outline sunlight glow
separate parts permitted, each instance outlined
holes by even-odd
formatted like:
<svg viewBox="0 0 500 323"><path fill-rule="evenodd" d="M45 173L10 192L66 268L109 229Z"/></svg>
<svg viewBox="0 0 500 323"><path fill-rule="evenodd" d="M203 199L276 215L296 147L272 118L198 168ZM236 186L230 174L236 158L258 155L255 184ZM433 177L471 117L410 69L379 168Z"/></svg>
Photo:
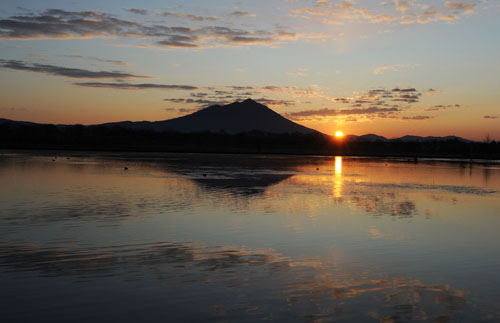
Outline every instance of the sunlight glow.
<svg viewBox="0 0 500 323"><path fill-rule="evenodd" d="M342 157L338 156L336 156L335 159L335 174L341 174L342 172Z"/></svg>
<svg viewBox="0 0 500 323"><path fill-rule="evenodd" d="M342 138L344 135L342 131L338 131L335 133L335 137L340 138Z"/></svg>
<svg viewBox="0 0 500 323"><path fill-rule="evenodd" d="M336 156L335 159L335 175L333 181L333 194L335 198L341 198L342 196L342 175L341 177L342 171L342 157L340 156Z"/></svg>

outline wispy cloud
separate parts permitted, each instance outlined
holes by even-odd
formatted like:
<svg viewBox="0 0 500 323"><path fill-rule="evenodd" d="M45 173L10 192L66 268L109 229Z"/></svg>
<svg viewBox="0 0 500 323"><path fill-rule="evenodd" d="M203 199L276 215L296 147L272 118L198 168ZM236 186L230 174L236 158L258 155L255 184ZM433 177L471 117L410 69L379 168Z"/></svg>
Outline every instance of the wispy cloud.
<svg viewBox="0 0 500 323"><path fill-rule="evenodd" d="M169 12L159 12L159 14L166 17L170 16L178 18L187 19L193 21L216 20L219 18L215 16L205 16L195 15L187 13Z"/></svg>
<svg viewBox="0 0 500 323"><path fill-rule="evenodd" d="M107 83L103 82L77 82L73 85L84 87L99 88L106 88L128 90L137 90L154 89L177 90L195 90L199 88L195 86L185 85L156 84L148 83L138 83L140 84L133 83L117 82L113 83L111 82Z"/></svg>
<svg viewBox="0 0 500 323"><path fill-rule="evenodd" d="M0 19L0 39L67 39L90 38L114 38L119 37L144 39L159 47L170 48L196 49L210 47L228 46L232 47L257 45L274 46L286 41L296 41L300 39L320 39L324 36L320 33L295 33L282 28L273 30L238 28L223 26L206 26L200 27L168 26L161 24L150 25L128 20L120 19L105 13L94 11L68 11L57 9L48 9L41 13L21 16L12 16L7 19ZM164 16L185 19L195 22L208 20L212 21L218 18L213 16L200 16L187 13L167 12L160 12ZM146 47L151 45L139 45Z"/></svg>
<svg viewBox="0 0 500 323"><path fill-rule="evenodd" d="M287 116L293 119L300 119L304 117L324 117L341 116L358 115L377 114L381 114L392 113L401 111L401 109L394 107L389 108L371 107L366 108L340 109L335 109L325 108L317 110L307 110L296 112L286 113Z"/></svg>
<svg viewBox="0 0 500 323"><path fill-rule="evenodd" d="M127 62L119 60L115 60L103 59L95 57L90 56L76 55L64 55L64 57L72 58L83 59L99 62L105 63L109 63L113 65L122 66L130 66L131 64Z"/></svg>
<svg viewBox="0 0 500 323"><path fill-rule="evenodd" d="M429 120L434 118L434 116L420 115L416 115L418 116L404 116L400 118L403 120Z"/></svg>
<svg viewBox="0 0 500 323"><path fill-rule="evenodd" d="M230 13L229 16L240 18L247 17L254 17L257 15L244 11L234 11Z"/></svg>
<svg viewBox="0 0 500 323"><path fill-rule="evenodd" d="M445 6L445 8L454 10L460 13L462 12L468 14L474 12L477 6L475 3L463 2L450 1L446 1Z"/></svg>
<svg viewBox="0 0 500 323"><path fill-rule="evenodd" d="M92 78L96 79L103 78L126 79L131 78L148 78L147 76L137 75L123 72L113 71L93 71L84 69L64 67L44 64L32 64L17 60L10 60L0 59L0 68L21 71L34 72L66 77L73 78Z"/></svg>
<svg viewBox="0 0 500 323"><path fill-rule="evenodd" d="M461 106L462 105L456 104L451 104L447 105L439 104L441 105L436 105L425 108L424 111L439 111L448 109L453 108L457 108Z"/></svg>
<svg viewBox="0 0 500 323"><path fill-rule="evenodd" d="M372 73L376 75L380 75L387 71L391 71L396 72L400 71L402 69L415 68L421 66L421 64L395 64L393 65L378 66L372 70Z"/></svg>
<svg viewBox="0 0 500 323"><path fill-rule="evenodd" d="M500 117L496 116L486 115L482 117L485 119L497 119Z"/></svg>
<svg viewBox="0 0 500 323"><path fill-rule="evenodd" d="M353 1L344 0L334 4L326 0L324 1L316 1L313 7L304 7L291 9L292 16L300 17L307 20L327 24L344 24L348 22L381 23L392 24L396 23L405 24L414 24L416 23L423 24L440 20L449 21L459 20L461 16L473 13L477 8L477 4L472 2L466 2L446 1L441 7L435 8L429 5L419 3L415 0L397 0L383 3L377 7L373 7L367 8L359 5Z"/></svg>
<svg viewBox="0 0 500 323"><path fill-rule="evenodd" d="M133 13L133 14L144 15L148 14L148 11L146 9L138 8L122 8L122 9L127 11Z"/></svg>

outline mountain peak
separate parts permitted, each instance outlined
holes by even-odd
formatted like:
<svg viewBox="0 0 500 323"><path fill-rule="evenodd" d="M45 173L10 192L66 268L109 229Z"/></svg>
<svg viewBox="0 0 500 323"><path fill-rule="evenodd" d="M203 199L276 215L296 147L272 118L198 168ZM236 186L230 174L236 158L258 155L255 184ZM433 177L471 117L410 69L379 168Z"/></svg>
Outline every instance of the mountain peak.
<svg viewBox="0 0 500 323"><path fill-rule="evenodd" d="M230 134L258 131L266 133L300 133L304 134L313 133L317 133L317 131L300 125L285 118L276 112L264 105L249 98L248 99L231 103L223 106L217 105L211 106L188 115L174 119L156 122L154 128L160 131L194 132L211 131L216 132L223 131Z"/></svg>
<svg viewBox="0 0 500 323"><path fill-rule="evenodd" d="M259 104L259 103L250 98L247 98L247 99L241 102L241 103L254 104Z"/></svg>

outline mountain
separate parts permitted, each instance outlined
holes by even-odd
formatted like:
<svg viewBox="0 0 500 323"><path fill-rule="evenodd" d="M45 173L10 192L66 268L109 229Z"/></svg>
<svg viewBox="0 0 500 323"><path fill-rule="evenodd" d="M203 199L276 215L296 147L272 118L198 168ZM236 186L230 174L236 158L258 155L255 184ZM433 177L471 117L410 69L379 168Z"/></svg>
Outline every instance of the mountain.
<svg viewBox="0 0 500 323"><path fill-rule="evenodd" d="M368 142L375 142L379 141L383 142L387 142L390 140L386 138L385 137L373 134L366 134L364 135L359 136L355 135L347 135L346 138L349 141Z"/></svg>
<svg viewBox="0 0 500 323"><path fill-rule="evenodd" d="M119 126L131 129L145 129L157 131L171 131L184 133L210 131L213 132L224 132L230 134L258 131L266 133L299 133L303 134L318 133L318 131L300 125L285 118L264 105L258 103L250 99L240 102L236 102L223 106L217 105L211 106L185 116L168 120L152 122L147 121L135 122L129 121L103 124L99 126Z"/></svg>
<svg viewBox="0 0 500 323"><path fill-rule="evenodd" d="M423 137L417 136L407 135L396 139L392 139L392 141L407 142L419 142L440 141L445 141L454 140L464 142L469 142L469 143L473 142L473 141L456 136L451 136L439 137L431 136Z"/></svg>
<svg viewBox="0 0 500 323"><path fill-rule="evenodd" d="M475 141L466 139L456 136L446 136L442 137L430 136L424 137L411 135L407 135L402 137L389 139L385 137L373 134L368 134L359 136L355 135L350 135L346 136L347 141L360 142L422 142L445 141L458 141L467 143L471 143Z"/></svg>

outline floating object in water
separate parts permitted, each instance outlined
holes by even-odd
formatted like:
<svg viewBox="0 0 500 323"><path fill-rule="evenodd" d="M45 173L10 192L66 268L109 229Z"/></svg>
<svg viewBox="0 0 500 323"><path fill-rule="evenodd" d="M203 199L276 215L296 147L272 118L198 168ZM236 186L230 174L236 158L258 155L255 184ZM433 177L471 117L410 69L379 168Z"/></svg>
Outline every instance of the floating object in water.
<svg viewBox="0 0 500 323"><path fill-rule="evenodd" d="M201 175L204 177L205 177L208 175L206 174Z"/></svg>
<svg viewBox="0 0 500 323"><path fill-rule="evenodd" d="M124 167L124 170L128 170L128 167Z"/></svg>
<svg viewBox="0 0 500 323"><path fill-rule="evenodd" d="M316 170L319 170L319 168L316 168Z"/></svg>

